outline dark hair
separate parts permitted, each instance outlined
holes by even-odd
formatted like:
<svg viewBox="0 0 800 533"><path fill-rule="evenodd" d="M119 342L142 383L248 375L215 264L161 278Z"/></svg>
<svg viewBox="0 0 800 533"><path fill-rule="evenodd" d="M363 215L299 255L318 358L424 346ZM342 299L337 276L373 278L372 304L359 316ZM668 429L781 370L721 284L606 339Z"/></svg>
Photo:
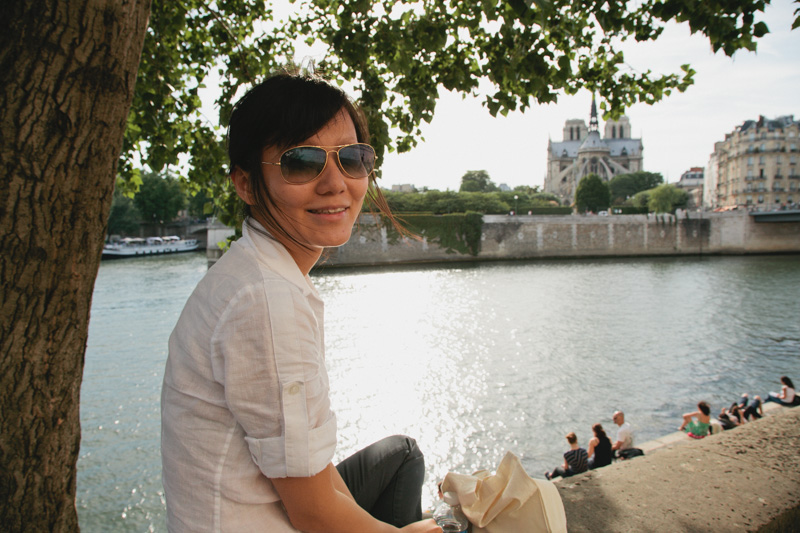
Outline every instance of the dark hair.
<svg viewBox="0 0 800 533"><path fill-rule="evenodd" d="M708 404L704 401L700 401L697 405L699 410L705 415L708 416L710 413L710 408Z"/></svg>
<svg viewBox="0 0 800 533"><path fill-rule="evenodd" d="M785 385L793 389L795 388L791 379L787 376L781 376L780 381Z"/></svg>
<svg viewBox="0 0 800 533"><path fill-rule="evenodd" d="M341 89L316 76L282 73L270 77L250 89L234 106L229 120L227 138L230 165L229 172L233 172L237 167L248 174L254 205L243 205L244 217L252 217L266 224L266 229L273 234L278 234L303 246L277 222L274 213L278 208L273 201L263 176L262 152L265 147L274 147L283 150L301 143L319 131L342 111L348 114L354 123L358 142L369 143L369 130L363 113ZM374 172L368 178L372 202L397 226L385 199L376 185Z"/></svg>
<svg viewBox="0 0 800 533"><path fill-rule="evenodd" d="M601 424L597 423L592 426L592 430L595 435L596 436L601 440L608 438Z"/></svg>
<svg viewBox="0 0 800 533"><path fill-rule="evenodd" d="M575 433L573 432L571 432L566 435L566 437L567 441L571 444L575 444L577 441L577 437Z"/></svg>

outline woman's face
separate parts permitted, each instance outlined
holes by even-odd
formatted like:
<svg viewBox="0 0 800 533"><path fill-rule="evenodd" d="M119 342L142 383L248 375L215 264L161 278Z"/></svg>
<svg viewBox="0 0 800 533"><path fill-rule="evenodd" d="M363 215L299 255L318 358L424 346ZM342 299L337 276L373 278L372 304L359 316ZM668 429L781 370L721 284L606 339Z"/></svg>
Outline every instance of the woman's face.
<svg viewBox="0 0 800 533"><path fill-rule="evenodd" d="M316 262L324 247L341 246L347 242L367 191L369 178L355 179L345 176L338 164L335 153L329 153L327 163L321 175L311 182L302 184L289 184L282 178L280 165L262 165L263 175L274 205L268 206L277 223L296 240L311 248L311 252L294 242L279 235L275 236L288 250L303 271L307 262L311 259L308 269ZM331 150L335 147L358 142L355 126L349 114L342 110L318 132L300 144L318 146ZM268 147L262 151L262 160L266 162L278 162L284 150Z"/></svg>

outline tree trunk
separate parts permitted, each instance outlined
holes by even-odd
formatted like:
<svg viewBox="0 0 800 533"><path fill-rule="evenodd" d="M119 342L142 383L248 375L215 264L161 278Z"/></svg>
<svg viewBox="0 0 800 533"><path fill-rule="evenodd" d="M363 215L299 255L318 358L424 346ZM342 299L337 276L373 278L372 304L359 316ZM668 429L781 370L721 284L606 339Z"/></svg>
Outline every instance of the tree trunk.
<svg viewBox="0 0 800 533"><path fill-rule="evenodd" d="M5 531L77 531L76 494L76 469L80 440L79 397L87 336L91 298L99 264L116 171L150 9L150 0L3 0L0 9L0 140L0 323L0 527Z"/></svg>

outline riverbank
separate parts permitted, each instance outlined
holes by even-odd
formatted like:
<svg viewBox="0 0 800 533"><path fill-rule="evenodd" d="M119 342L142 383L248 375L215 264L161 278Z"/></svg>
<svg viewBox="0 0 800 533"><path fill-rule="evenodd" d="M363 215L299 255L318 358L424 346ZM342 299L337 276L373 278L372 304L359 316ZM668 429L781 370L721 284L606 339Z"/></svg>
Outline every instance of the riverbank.
<svg viewBox="0 0 800 533"><path fill-rule="evenodd" d="M569 532L716 531L797 531L800 527L800 409L775 406L768 408L769 417L699 440L692 440L679 432L641 445L647 455L562 480L557 485L564 504Z"/></svg>
<svg viewBox="0 0 800 533"><path fill-rule="evenodd" d="M323 266L353 266L413 263L559 258L732 255L800 253L800 220L761 222L751 213L738 211L723 213L684 213L680 215L554 216L521 215L515 216L484 215L478 233L467 223L457 231L445 238L439 234L421 232L422 240L403 239L377 224L371 215L362 215L350 241L341 247L327 250Z"/></svg>

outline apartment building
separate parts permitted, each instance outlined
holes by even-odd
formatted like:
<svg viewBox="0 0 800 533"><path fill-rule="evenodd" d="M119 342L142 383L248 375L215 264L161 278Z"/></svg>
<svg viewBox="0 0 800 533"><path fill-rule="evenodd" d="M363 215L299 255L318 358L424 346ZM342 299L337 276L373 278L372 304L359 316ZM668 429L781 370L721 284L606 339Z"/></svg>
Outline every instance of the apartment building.
<svg viewBox="0 0 800 533"><path fill-rule="evenodd" d="M762 116L757 120L747 120L732 132L725 135L725 139L716 143L707 168L703 196L706 207L713 209L743 207L752 210L766 211L784 208L800 202L800 171L797 166L800 155L800 125L791 114L768 120Z"/></svg>

